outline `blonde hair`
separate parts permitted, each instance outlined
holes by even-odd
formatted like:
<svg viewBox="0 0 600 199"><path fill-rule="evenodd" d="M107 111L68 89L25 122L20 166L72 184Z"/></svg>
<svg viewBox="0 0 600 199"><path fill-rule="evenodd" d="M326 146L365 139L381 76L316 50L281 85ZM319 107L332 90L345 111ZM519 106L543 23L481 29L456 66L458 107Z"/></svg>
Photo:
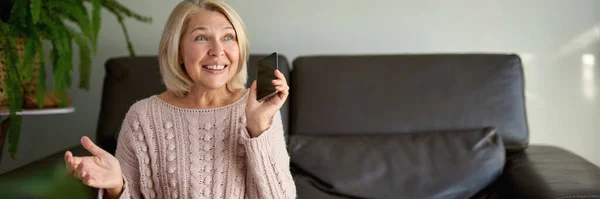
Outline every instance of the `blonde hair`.
<svg viewBox="0 0 600 199"><path fill-rule="evenodd" d="M239 49L239 65L236 73L232 80L229 81L226 86L229 91L244 88L247 80L247 68L246 64L249 54L249 42L247 36L246 28L240 17L233 8L221 0L186 0L179 3L174 9L167 20L161 39L159 46L158 58L163 81L167 89L176 95L181 97L186 95L190 92L190 88L192 81L189 76L184 70L179 63L179 45L182 34L188 21L189 16L203 10L220 12L227 17L235 30Z"/></svg>

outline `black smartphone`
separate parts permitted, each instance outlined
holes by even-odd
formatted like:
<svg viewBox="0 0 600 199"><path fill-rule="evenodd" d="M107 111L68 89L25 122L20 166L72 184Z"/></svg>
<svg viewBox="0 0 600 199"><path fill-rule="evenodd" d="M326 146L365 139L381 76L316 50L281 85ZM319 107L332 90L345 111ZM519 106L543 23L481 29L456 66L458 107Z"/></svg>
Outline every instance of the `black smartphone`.
<svg viewBox="0 0 600 199"><path fill-rule="evenodd" d="M257 62L257 100L260 101L267 99L277 93L276 89L272 82L272 80L278 79L277 78L274 73L278 68L278 54L275 52Z"/></svg>

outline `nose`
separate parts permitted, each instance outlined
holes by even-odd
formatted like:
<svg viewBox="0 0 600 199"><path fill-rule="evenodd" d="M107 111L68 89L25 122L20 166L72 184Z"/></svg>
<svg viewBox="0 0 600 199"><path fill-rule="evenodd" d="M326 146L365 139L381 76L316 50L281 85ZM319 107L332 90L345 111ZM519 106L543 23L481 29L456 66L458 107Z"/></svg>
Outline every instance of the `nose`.
<svg viewBox="0 0 600 199"><path fill-rule="evenodd" d="M211 48L208 53L209 53L210 57L211 56L219 57L224 55L224 49L222 44L221 41L213 41L212 44Z"/></svg>

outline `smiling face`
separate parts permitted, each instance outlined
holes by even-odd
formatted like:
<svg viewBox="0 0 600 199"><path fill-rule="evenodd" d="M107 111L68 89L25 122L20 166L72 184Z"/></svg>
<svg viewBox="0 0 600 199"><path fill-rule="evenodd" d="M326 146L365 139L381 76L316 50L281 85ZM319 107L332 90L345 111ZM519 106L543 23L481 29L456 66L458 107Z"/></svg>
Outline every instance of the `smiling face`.
<svg viewBox="0 0 600 199"><path fill-rule="evenodd" d="M221 13L217 11L212 11L202 10L190 16L189 16L187 24L181 36L180 47L179 63L184 64L186 73L193 82L192 89L198 87L211 90L224 88L229 81L235 76L239 66L240 53L235 30L229 20Z"/></svg>

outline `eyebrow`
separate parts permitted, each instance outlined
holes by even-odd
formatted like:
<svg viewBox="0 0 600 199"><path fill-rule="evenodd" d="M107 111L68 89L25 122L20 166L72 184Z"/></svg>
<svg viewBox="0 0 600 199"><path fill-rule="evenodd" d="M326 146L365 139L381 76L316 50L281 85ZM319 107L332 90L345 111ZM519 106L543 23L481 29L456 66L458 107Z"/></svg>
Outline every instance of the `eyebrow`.
<svg viewBox="0 0 600 199"><path fill-rule="evenodd" d="M198 27L191 30L190 33L195 32L193 31L199 30L204 31L208 29L208 28L201 26L202 27ZM231 26L227 26L222 28L223 29L229 29L233 30L235 29Z"/></svg>

